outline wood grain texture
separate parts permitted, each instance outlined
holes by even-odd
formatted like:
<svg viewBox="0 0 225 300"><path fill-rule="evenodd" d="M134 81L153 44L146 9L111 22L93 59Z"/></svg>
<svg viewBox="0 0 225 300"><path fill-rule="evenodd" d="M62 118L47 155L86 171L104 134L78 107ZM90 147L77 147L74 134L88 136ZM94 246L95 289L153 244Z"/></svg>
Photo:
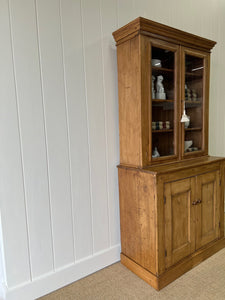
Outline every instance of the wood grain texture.
<svg viewBox="0 0 225 300"><path fill-rule="evenodd" d="M166 255L165 259L167 268L174 264L182 258L189 255L195 251L195 212L193 203L195 199L195 180L193 177L170 183L166 183L164 186L165 191L164 198L165 203L164 207L165 211L164 213L165 215L164 219L165 225L165 247Z"/></svg>
<svg viewBox="0 0 225 300"><path fill-rule="evenodd" d="M220 207L220 198L222 192L220 188L219 177L219 169L218 171L212 172L197 176L196 181L197 187L197 196L196 200L200 202L196 206L197 213L196 222L196 249L197 249L214 240L219 238Z"/></svg>
<svg viewBox="0 0 225 300"><path fill-rule="evenodd" d="M121 45L117 49L118 71L118 83L119 105L120 151L120 161L122 164L142 166L141 139L141 89L140 85L141 81L140 70L140 61L139 38L137 37Z"/></svg>
<svg viewBox="0 0 225 300"><path fill-rule="evenodd" d="M141 120L142 120L141 124L142 146L142 164L147 165L152 155L152 149L149 148L149 145L152 144L151 139L152 141L152 136L150 132L149 124L151 124L152 120L152 113L150 103L150 91L152 90L151 86L152 82L149 70L150 70L151 52L151 46L148 39L141 36L139 38L140 57L141 71L140 69L141 75Z"/></svg>
<svg viewBox="0 0 225 300"><path fill-rule="evenodd" d="M221 165L220 170L220 184L221 188L220 193L220 201L219 205L220 209L220 221L219 225L220 233L220 237L221 239L224 235L224 206L225 188L225 165L224 161Z"/></svg>
<svg viewBox="0 0 225 300"><path fill-rule="evenodd" d="M155 261L156 253L156 207L155 196L154 177L150 175L136 171L119 169L119 182L120 204L121 239L121 248L122 253L153 273L156 273L156 259Z"/></svg>

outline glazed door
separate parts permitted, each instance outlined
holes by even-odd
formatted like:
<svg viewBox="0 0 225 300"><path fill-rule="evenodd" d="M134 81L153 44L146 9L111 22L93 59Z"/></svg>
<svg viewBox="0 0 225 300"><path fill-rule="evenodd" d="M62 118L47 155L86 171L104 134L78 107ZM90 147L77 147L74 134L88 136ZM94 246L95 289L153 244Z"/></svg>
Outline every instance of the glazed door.
<svg viewBox="0 0 225 300"><path fill-rule="evenodd" d="M195 207L191 204L194 202L195 186L195 178L193 177L165 184L164 189L164 197L165 234L165 257L166 269L181 259L194 252L195 250L195 228L194 217Z"/></svg>
<svg viewBox="0 0 225 300"><path fill-rule="evenodd" d="M199 51L181 47L181 67L182 71L181 73L182 77L181 86L181 113L182 115L185 108L188 119L185 123L181 123L181 148L182 157L187 158L194 156L208 154L208 109L209 87L209 54Z"/></svg>
<svg viewBox="0 0 225 300"><path fill-rule="evenodd" d="M151 99L150 112L150 143L151 147L150 152L150 161L155 162L159 162L176 159L178 155L178 145L177 140L178 136L177 115L178 111L177 107L178 89L178 80L179 82L178 70L179 46L157 40L150 39L150 56L151 60L150 73L150 95Z"/></svg>
<svg viewBox="0 0 225 300"><path fill-rule="evenodd" d="M212 172L200 175L196 177L197 191L197 196L196 198L197 202L195 206L196 208L196 249L197 249L214 240L219 238L219 224L220 218L219 214L220 196L219 175L219 171L214 171L216 172Z"/></svg>

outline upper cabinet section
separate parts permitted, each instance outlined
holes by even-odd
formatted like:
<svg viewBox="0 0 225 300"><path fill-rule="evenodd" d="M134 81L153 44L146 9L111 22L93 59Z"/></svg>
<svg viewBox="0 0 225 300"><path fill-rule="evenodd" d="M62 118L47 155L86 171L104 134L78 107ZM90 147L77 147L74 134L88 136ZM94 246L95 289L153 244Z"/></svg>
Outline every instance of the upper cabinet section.
<svg viewBox="0 0 225 300"><path fill-rule="evenodd" d="M120 144L120 163L124 165L139 167L200 156L208 154L208 108L209 86L209 71L210 51L215 42L178 30L143 18L139 18L112 33L117 43L118 75L119 108Z"/></svg>

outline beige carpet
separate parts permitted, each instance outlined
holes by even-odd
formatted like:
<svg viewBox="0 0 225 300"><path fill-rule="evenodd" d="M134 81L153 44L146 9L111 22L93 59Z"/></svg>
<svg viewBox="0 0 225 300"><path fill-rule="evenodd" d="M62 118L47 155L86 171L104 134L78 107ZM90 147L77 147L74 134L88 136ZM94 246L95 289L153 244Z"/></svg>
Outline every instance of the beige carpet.
<svg viewBox="0 0 225 300"><path fill-rule="evenodd" d="M114 299L118 300L129 299L152 299L160 300L164 299L169 300L175 299L184 300L194 300L198 299L209 300L225 300L225 249L222 250L176 280L159 292L156 291L150 286L130 271L120 263L117 263L99 271L89 276L39 299L44 300L69 300Z"/></svg>

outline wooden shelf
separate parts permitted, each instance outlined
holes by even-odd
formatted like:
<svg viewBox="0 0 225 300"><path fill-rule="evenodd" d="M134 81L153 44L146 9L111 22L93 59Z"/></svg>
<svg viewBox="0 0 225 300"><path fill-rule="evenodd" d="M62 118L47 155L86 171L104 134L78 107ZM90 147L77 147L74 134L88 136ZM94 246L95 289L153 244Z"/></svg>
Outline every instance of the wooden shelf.
<svg viewBox="0 0 225 300"><path fill-rule="evenodd" d="M202 102L198 100L194 101L190 100L185 100L185 104L198 104L198 105L202 104Z"/></svg>
<svg viewBox="0 0 225 300"><path fill-rule="evenodd" d="M169 72L173 73L174 71L174 69L170 69L161 67L156 67L152 66L152 71L155 70L153 71L165 72Z"/></svg>
<svg viewBox="0 0 225 300"><path fill-rule="evenodd" d="M189 77L203 78L203 74L199 74L190 72L185 72L185 75Z"/></svg>
<svg viewBox="0 0 225 300"><path fill-rule="evenodd" d="M175 101L171 99L152 99L152 102L161 103L159 102L170 103Z"/></svg>
<svg viewBox="0 0 225 300"><path fill-rule="evenodd" d="M152 130L152 133L164 133L173 132L173 129L163 129L159 130Z"/></svg>
<svg viewBox="0 0 225 300"><path fill-rule="evenodd" d="M185 131L200 131L203 129L200 127L197 127L193 128L185 128Z"/></svg>

